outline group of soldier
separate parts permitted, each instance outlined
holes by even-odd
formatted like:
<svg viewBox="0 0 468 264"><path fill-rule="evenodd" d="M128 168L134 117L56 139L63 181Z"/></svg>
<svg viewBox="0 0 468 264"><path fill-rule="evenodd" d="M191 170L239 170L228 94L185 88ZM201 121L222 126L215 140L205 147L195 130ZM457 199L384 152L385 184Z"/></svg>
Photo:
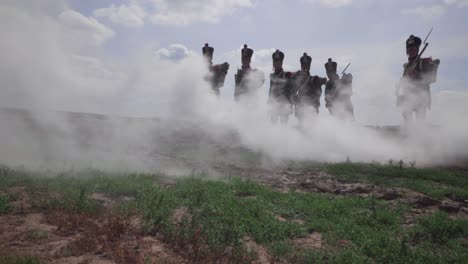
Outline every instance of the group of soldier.
<svg viewBox="0 0 468 264"><path fill-rule="evenodd" d="M294 114L301 123L308 116L315 116L319 114L320 100L322 93L322 86L325 85L324 99L329 113L343 120L354 120L354 109L351 101L353 76L345 71L349 65L343 70L341 78L337 72L337 63L330 58L324 65L327 77L321 77L310 73L312 58L306 52L299 60L301 69L296 72L283 71L284 52L277 50L272 55L272 61L273 71L270 75L270 83L268 101L270 108L271 121L276 122L287 123L290 115ZM397 87L397 105L401 107L404 119L408 121L412 119L414 112L417 119L423 119L431 104L430 84L437 80L437 71L440 61L421 57L428 45L425 40L425 45L420 53L420 49L422 42L420 38L411 35L406 42L406 51L408 58L408 62L404 64L404 74ZM262 87L265 81L265 76L263 72L257 69L253 69L250 64L254 51L245 44L241 51L241 67L235 75L235 86L234 97L237 102L249 97ZM210 74L207 79L215 93L219 95L220 89L224 84L225 78L229 69L228 63L214 65L212 61L214 48L205 43L202 52L208 63Z"/></svg>

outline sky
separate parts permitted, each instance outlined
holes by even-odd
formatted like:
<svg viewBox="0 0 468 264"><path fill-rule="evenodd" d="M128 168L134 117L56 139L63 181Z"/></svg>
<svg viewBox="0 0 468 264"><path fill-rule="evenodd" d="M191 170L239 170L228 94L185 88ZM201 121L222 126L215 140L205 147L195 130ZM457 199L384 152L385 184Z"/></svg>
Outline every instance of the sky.
<svg viewBox="0 0 468 264"><path fill-rule="evenodd" d="M339 63L339 70L351 62L348 72L353 73L355 98L362 106L356 110L368 113L381 106L378 98L389 97L387 104L393 104L393 96L390 92L401 76L402 65L406 60L404 41L411 33L423 38L433 26L426 55L441 59L438 82L432 86L433 92L468 92L468 49L464 46L468 39L468 0L255 0L27 0L3 0L0 7L8 16L2 17L3 33L12 38L18 37L21 32L48 32L54 28L61 32L53 34L60 40L51 42L64 48L64 56L73 58L75 64L81 64L80 70L105 79L117 78L118 65L131 63L131 58L146 56L178 62L190 57L201 55L201 47L207 42L215 48L214 63L230 62L231 67L221 94L228 99L233 96L234 72L240 65L240 47L246 43L255 50L252 66L265 72L267 76L271 71L271 54L276 48L285 52L285 70L295 71L300 68L299 59L304 51L313 57L312 75L325 76L324 64L329 56ZM12 40L10 48L6 43L2 52L6 57L12 47L19 49ZM34 39L28 39L29 35L17 41L30 42L26 47L35 48ZM21 24L14 21L29 16L33 24Z"/></svg>

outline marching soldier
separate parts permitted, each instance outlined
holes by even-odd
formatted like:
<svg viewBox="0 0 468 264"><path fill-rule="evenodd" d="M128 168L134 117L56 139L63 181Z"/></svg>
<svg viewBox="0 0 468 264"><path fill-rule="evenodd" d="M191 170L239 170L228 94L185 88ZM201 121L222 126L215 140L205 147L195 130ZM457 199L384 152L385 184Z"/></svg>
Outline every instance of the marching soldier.
<svg viewBox="0 0 468 264"><path fill-rule="evenodd" d="M235 86L234 97L237 102L244 96L248 95L252 93L263 85L265 80L264 73L256 69L252 69L250 65L253 54L254 51L245 45L241 51L241 60L242 66L240 70L239 68L235 77Z"/></svg>
<svg viewBox="0 0 468 264"><path fill-rule="evenodd" d="M293 111L293 106L291 100L291 94L292 84L291 79L292 75L291 72L284 72L283 67L284 53L278 50L276 50L272 55L273 66L274 72L270 74L270 82L269 97L268 102L271 107L271 120L275 123L279 117L280 123L287 123L289 116Z"/></svg>
<svg viewBox="0 0 468 264"><path fill-rule="evenodd" d="M337 73L337 63L333 61L329 58L327 63L324 64L325 67L328 80L326 84L325 91L325 97L326 107L329 111L332 116L334 112L333 104L335 100L335 96L339 79L339 75Z"/></svg>
<svg viewBox="0 0 468 264"><path fill-rule="evenodd" d="M345 119L354 120L354 108L351 99L352 93L353 95L352 87L352 83L353 77L351 73L345 73L343 70L342 76L339 83L339 87L337 96L337 100L339 103L340 116L338 117Z"/></svg>
<svg viewBox="0 0 468 264"><path fill-rule="evenodd" d="M413 113L415 113L416 119L424 119L426 115L426 111L431 109L431 101L430 84L436 82L437 78L437 71L440 63L439 59L432 60L432 58L421 58L421 56L429 44L426 41L429 35L425 39L424 47L420 54L419 49L422 43L421 38L411 35L406 42L406 53L408 57L408 62L404 64L404 69L403 76L398 86L397 93L397 106L402 107L402 114L405 121L410 121L413 117Z"/></svg>
<svg viewBox="0 0 468 264"><path fill-rule="evenodd" d="M204 57L207 62L209 69L209 76L206 77L206 79L210 84L215 94L219 96L220 92L220 88L224 85L225 78L229 69L229 63L226 62L221 64L213 65L212 59L213 59L214 48L210 47L208 43L207 42L203 48L202 47L202 52Z"/></svg>
<svg viewBox="0 0 468 264"><path fill-rule="evenodd" d="M341 119L347 119L354 120L354 109L351 101L352 91L352 83L353 75L345 73L346 69L342 73L341 80L337 72L337 63L329 59L325 66L329 80L326 85L325 94L326 107L329 109L330 114L338 117Z"/></svg>
<svg viewBox="0 0 468 264"><path fill-rule="evenodd" d="M301 70L296 73L294 77L295 81L294 97L295 110L295 114L298 119L301 120L309 113L317 115L319 112L320 103L320 99L322 92L321 86L326 84L327 79L316 76L310 76L310 69L312 58L305 52L300 59L301 66Z"/></svg>

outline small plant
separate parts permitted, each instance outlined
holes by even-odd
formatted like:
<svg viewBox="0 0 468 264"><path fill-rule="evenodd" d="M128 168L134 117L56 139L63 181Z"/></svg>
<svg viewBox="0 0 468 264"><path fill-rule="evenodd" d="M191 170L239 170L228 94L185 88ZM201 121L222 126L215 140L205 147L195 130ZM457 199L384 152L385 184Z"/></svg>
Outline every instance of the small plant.
<svg viewBox="0 0 468 264"><path fill-rule="evenodd" d="M149 191L141 194L142 206L144 224L146 231L150 233L154 232L159 229L164 219L165 214L161 208L163 203L164 195L158 190L152 190L154 191Z"/></svg>
<svg viewBox="0 0 468 264"><path fill-rule="evenodd" d="M34 241L39 240L45 239L49 237L49 233L47 231L39 230L33 230L29 232L27 236L29 239Z"/></svg>
<svg viewBox="0 0 468 264"><path fill-rule="evenodd" d="M11 211L12 208L9 203L9 198L7 196L3 195L1 195L0 198L0 215L3 214L5 214Z"/></svg>
<svg viewBox="0 0 468 264"><path fill-rule="evenodd" d="M398 163L398 168L401 170L404 168L405 164L406 163L402 160L401 159Z"/></svg>
<svg viewBox="0 0 468 264"><path fill-rule="evenodd" d="M416 229L415 237L421 239L428 238L434 242L441 244L446 244L451 238L461 237L468 232L468 220L454 220L449 217L446 213L442 212L437 212L431 215L423 217L418 220L418 225Z"/></svg>
<svg viewBox="0 0 468 264"><path fill-rule="evenodd" d="M9 264L40 264L42 263L38 258L34 257L27 257L21 256L23 257L15 256L3 256L5 257L0 256L0 263Z"/></svg>

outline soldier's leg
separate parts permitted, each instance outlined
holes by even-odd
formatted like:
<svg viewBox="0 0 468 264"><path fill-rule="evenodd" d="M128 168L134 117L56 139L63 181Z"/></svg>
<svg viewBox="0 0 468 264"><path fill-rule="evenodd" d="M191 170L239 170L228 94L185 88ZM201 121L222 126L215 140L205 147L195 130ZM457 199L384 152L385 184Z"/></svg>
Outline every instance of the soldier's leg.
<svg viewBox="0 0 468 264"><path fill-rule="evenodd" d="M347 105L347 111L348 119L350 120L354 120L354 108L352 103L351 100L348 100Z"/></svg>
<svg viewBox="0 0 468 264"><path fill-rule="evenodd" d="M314 105L313 107L315 115L318 116L319 114L319 106L318 105Z"/></svg>
<svg viewBox="0 0 468 264"><path fill-rule="evenodd" d="M220 89L218 88L214 88L215 95L219 97L220 95Z"/></svg>
<svg viewBox="0 0 468 264"><path fill-rule="evenodd" d="M289 115L281 115L280 118L280 123L283 124L287 124L289 117Z"/></svg>
<svg viewBox="0 0 468 264"><path fill-rule="evenodd" d="M275 114L271 113L270 116L270 120L272 123L276 123L277 119L277 116Z"/></svg>
<svg viewBox="0 0 468 264"><path fill-rule="evenodd" d="M415 112L416 112L416 119L420 120L424 120L426 117L426 108L424 107L421 107L417 108Z"/></svg>

